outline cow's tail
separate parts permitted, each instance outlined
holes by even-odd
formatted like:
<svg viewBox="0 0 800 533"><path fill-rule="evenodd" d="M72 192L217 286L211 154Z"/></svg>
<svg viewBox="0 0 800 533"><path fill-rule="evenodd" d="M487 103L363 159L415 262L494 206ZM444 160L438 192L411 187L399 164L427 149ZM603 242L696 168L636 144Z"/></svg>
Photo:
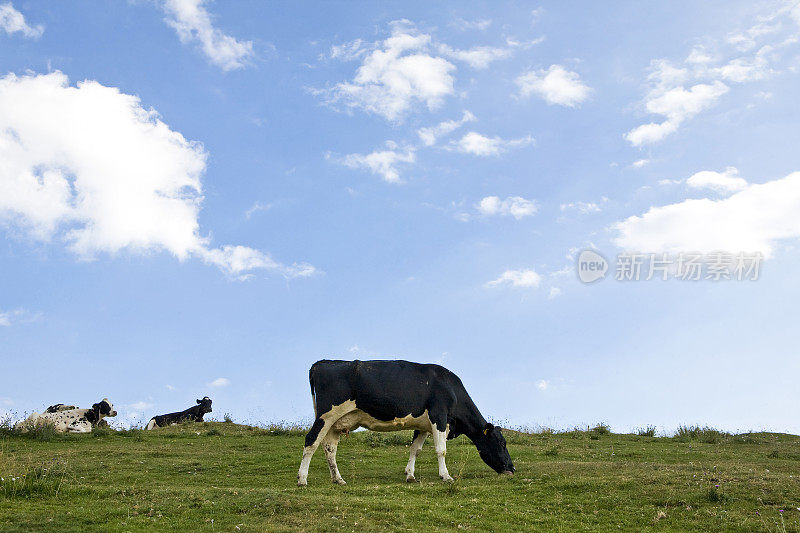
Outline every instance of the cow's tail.
<svg viewBox="0 0 800 533"><path fill-rule="evenodd" d="M315 419L317 416L317 410L315 390L314 377L313 378L314 370L314 366L313 364L309 371L309 381L312 399L313 406L315 415Z"/></svg>
<svg viewBox="0 0 800 533"><path fill-rule="evenodd" d="M156 423L155 418L152 418L149 422L145 429L147 430L151 430L155 428L156 427Z"/></svg>

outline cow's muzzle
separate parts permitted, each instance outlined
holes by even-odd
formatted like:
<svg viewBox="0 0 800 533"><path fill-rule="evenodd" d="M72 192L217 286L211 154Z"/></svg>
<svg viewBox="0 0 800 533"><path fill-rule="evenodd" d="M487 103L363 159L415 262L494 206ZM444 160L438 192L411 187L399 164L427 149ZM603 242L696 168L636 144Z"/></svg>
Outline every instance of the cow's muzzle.
<svg viewBox="0 0 800 533"><path fill-rule="evenodd" d="M117 412L116 411L112 411L106 416L113 417L117 416Z"/></svg>
<svg viewBox="0 0 800 533"><path fill-rule="evenodd" d="M508 470L506 470L501 473L503 475L512 476L514 473L515 472Z"/></svg>

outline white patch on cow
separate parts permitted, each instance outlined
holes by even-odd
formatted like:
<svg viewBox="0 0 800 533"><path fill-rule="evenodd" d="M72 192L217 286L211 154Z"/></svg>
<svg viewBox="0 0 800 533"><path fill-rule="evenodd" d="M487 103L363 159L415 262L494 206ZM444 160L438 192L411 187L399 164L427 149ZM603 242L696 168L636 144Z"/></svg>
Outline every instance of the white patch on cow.
<svg viewBox="0 0 800 533"><path fill-rule="evenodd" d="M155 419L156 418L152 418L147 425L145 429L148 430L153 430L157 425Z"/></svg>

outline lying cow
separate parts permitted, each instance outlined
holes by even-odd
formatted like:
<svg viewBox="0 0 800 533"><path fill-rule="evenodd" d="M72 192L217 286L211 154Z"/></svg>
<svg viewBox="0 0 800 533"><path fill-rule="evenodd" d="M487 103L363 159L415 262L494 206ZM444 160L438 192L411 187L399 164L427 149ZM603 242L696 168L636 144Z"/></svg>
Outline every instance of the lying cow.
<svg viewBox="0 0 800 533"><path fill-rule="evenodd" d="M500 429L484 419L457 376L439 365L397 361L339 361L323 360L315 363L310 369L309 378L316 419L306 438L298 479L298 486L307 486L308 467L315 451L321 443L325 451L333 483L345 485L335 461L340 435L361 427L376 431L415 430L408 464L405 470L407 482L414 482L415 460L428 434L432 434L438 460L439 476L446 481L452 481L445 464L446 440L464 434L475 444L483 461L498 473L512 474L515 470Z"/></svg>
<svg viewBox="0 0 800 533"><path fill-rule="evenodd" d="M16 424L15 427L25 431L42 424L52 424L57 432L89 433L94 428L104 423L103 417L115 417L117 413L108 399L104 398L101 402L93 404L92 409L79 409L74 406L62 404L58 404L48 407L44 413L33 413L27 419Z"/></svg>
<svg viewBox="0 0 800 533"><path fill-rule="evenodd" d="M212 400L206 396L202 400L196 399L197 405L183 411L156 416L151 419L146 427L147 430L151 430L157 427L164 427L188 421L202 422L205 414L212 412Z"/></svg>

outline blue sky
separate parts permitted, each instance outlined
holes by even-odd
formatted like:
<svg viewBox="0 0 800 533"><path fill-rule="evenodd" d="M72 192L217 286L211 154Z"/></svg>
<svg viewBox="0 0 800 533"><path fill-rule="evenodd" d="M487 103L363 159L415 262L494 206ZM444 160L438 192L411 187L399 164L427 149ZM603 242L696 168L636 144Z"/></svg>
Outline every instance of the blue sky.
<svg viewBox="0 0 800 533"><path fill-rule="evenodd" d="M189 406L204 394L214 398L215 415L253 421L306 420L312 415L306 370L317 358L398 358L443 364L460 375L485 416L517 425L569 427L605 421L618 431L651 424L670 430L682 423L701 423L732 430L767 429L800 433L790 408L798 402L796 330L800 225L799 83L800 9L796 2L550 3L301 3L164 1L52 3L2 0L0 18L0 411L21 413L59 402L88 405L107 395L126 424ZM758 281L603 281L584 286L575 275L576 251L590 248L613 260L619 252L760 252L765 258Z"/></svg>

